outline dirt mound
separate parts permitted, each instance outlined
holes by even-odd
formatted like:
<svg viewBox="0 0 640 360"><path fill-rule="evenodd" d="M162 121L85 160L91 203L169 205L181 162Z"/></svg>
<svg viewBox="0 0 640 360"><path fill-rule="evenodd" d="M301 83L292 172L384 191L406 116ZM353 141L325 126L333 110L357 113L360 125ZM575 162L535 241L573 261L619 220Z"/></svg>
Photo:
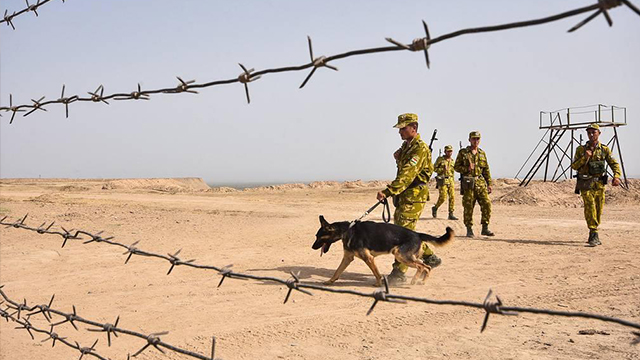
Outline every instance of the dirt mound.
<svg viewBox="0 0 640 360"><path fill-rule="evenodd" d="M247 188L243 190L246 191L253 192L270 191L280 191L285 190L304 189L309 187L305 184L301 183L294 183L290 184L272 185L252 188Z"/></svg>
<svg viewBox="0 0 640 360"><path fill-rule="evenodd" d="M213 187L208 190L208 192L217 193L224 193L237 192L238 190L234 188L230 187Z"/></svg>
<svg viewBox="0 0 640 360"><path fill-rule="evenodd" d="M66 185L60 187L59 190L65 192L83 191L87 191L91 189L87 186L75 185Z"/></svg>
<svg viewBox="0 0 640 360"><path fill-rule="evenodd" d="M244 191L254 192L269 191L297 190L304 189L355 189L360 188L385 187L388 182L378 180L368 181L357 180L353 181L346 181L342 182L334 181L316 181L308 184L298 183L264 186L244 189Z"/></svg>
<svg viewBox="0 0 640 360"><path fill-rule="evenodd" d="M310 188L315 189L334 189L339 187L340 183L336 181L314 181L316 182L311 182L309 185Z"/></svg>
<svg viewBox="0 0 640 360"><path fill-rule="evenodd" d="M30 199L24 200L26 201L40 203L59 203L64 197L58 194L43 194L38 196L29 198Z"/></svg>
<svg viewBox="0 0 640 360"><path fill-rule="evenodd" d="M103 186L102 189L107 190L113 189L124 190L148 190L175 193L188 193L209 191L210 187L200 178L157 178L153 179L116 179L107 181Z"/></svg>
<svg viewBox="0 0 640 360"><path fill-rule="evenodd" d="M528 205L549 206L582 207L582 200L580 195L574 193L575 185L575 180L567 180L555 183L550 182L534 181L525 187L511 184L496 182L498 192L504 192L504 194L497 196L494 201L508 205ZM608 204L640 204L640 180L636 179L629 179L629 190L619 187L607 186L605 192L605 202ZM506 188L501 189L502 185Z"/></svg>

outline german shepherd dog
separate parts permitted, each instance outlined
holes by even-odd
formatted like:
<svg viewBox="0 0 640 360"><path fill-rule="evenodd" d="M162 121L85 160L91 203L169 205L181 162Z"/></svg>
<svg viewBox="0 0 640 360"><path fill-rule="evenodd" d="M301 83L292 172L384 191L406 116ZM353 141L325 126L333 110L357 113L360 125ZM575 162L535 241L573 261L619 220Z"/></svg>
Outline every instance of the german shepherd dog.
<svg viewBox="0 0 640 360"><path fill-rule="evenodd" d="M378 223L369 221L361 222L355 222L351 227L350 222L342 222L328 223L322 215L319 218L321 226L316 235L316 240L312 246L314 250L321 249L321 255L327 252L333 243L342 240L344 252L344 256L341 263L331 278L324 284L331 284L335 282L356 256L362 259L372 271L376 279L375 286L382 286L382 277L374 261L374 256L392 253L398 261L406 265L418 269L410 284L415 284L418 280L422 284L432 268L422 262L422 242L426 241L438 246L448 243L455 235L453 229L447 226L445 235L437 237L413 231L397 225L385 223Z"/></svg>

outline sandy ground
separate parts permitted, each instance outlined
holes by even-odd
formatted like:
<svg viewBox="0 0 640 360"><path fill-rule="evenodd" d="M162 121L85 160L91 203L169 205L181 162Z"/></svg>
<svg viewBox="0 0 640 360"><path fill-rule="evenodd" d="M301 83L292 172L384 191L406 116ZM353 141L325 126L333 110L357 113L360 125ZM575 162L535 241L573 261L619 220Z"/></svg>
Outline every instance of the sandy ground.
<svg viewBox="0 0 640 360"><path fill-rule="evenodd" d="M218 337L217 358L230 359L406 359L411 358L504 359L640 359L640 345L632 345L631 329L600 321L527 314L516 317L492 316L485 332L480 334L483 312L463 307L380 303L370 316L364 316L372 300L345 295L315 292L313 297L294 292L291 302L283 304L286 287L269 283L228 279L219 289L217 273L177 266L167 277L168 262L136 256L125 266L122 250L103 244L72 242L61 248L62 238L3 227L0 231L0 282L9 296L16 300L26 298L29 304L46 303L55 292L54 307L69 312L74 304L82 317L110 323L120 316L119 326L144 333L170 331L163 341L205 354L210 352L210 336ZM237 191L230 189L205 190L196 180L167 182L149 181L23 180L0 180L0 214L14 220L28 213L27 223L34 226L53 220L60 227L102 231L127 245L138 240L140 249L169 254L181 249L184 259L197 258L197 263L219 265L233 264L236 271L286 278L290 271L299 272L304 283L320 283L330 277L343 256L339 245L322 257L310 248L322 213L330 222L355 219L374 203L379 183L320 183ZM481 301L491 287L507 305L593 312L640 322L640 203L636 181L631 192L612 191L602 219L600 248L584 247L587 233L579 197L572 193L570 184L535 184L523 190L511 181L499 181L494 192L492 226L496 238L456 238L453 243L436 251L443 261L424 285L394 287L394 293L440 299ZM0 325L0 359L76 359L80 353L59 344L53 350L40 334L33 342L24 330L14 330L15 324L2 321ZM97 352L113 359L124 359L144 345L142 340L121 335L108 348L104 333L87 332L84 325L77 332L67 323L56 328L58 333L87 347L98 337ZM371 292L374 278L364 263L356 259L333 287ZM424 214L417 230L441 235L447 225L464 234L462 221L445 221L443 208L438 220ZM138 359L187 359L169 352L165 355L150 347ZM391 270L392 256L377 257L377 265L385 274ZM579 335L580 330L597 330L595 335ZM380 222L379 210L368 218ZM45 325L38 315L33 325ZM456 213L462 218L459 196ZM430 205L438 195L432 188Z"/></svg>

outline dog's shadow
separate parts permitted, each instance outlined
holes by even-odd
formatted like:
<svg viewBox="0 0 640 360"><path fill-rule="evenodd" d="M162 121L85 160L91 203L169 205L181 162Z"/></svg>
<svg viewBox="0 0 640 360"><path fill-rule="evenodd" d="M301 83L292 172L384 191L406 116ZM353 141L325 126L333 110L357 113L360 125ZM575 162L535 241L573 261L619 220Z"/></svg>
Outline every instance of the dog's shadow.
<svg viewBox="0 0 640 360"><path fill-rule="evenodd" d="M329 280L335 272L335 269L323 268L319 268L308 266L282 266L277 268L265 269L247 269L250 271L268 271L281 273L287 277L291 277L291 273L295 274L300 279L301 283L319 285L324 285L324 281ZM352 286L372 288L376 278L371 274L356 273L346 271L343 272L338 280L332 284L325 286L338 287ZM273 284L272 282L268 282L269 284Z"/></svg>

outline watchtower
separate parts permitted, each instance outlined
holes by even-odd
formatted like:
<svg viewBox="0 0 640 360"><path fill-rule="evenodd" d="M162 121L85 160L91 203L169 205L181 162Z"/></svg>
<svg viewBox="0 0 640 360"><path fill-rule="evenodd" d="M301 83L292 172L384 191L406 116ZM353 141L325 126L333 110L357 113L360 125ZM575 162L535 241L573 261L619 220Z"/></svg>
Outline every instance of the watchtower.
<svg viewBox="0 0 640 360"><path fill-rule="evenodd" d="M516 180L525 167L529 166L529 170L521 181L519 186L527 186L540 170L544 167L543 181L556 182L562 178L569 179L575 175L570 166L573 160L575 149L586 142L583 138L584 131L589 124L596 123L600 126L602 133L600 141L608 146L619 160L624 178L622 185L628 189L628 183L618 135L618 127L627 125L626 108L610 105L599 104L586 106L568 108L550 112L541 111L539 119L539 129L546 131L516 175ZM613 129L613 134L606 134L607 127ZM613 175L607 165L607 174ZM606 143L605 140L608 135L612 135ZM533 158L537 159L531 164Z"/></svg>

